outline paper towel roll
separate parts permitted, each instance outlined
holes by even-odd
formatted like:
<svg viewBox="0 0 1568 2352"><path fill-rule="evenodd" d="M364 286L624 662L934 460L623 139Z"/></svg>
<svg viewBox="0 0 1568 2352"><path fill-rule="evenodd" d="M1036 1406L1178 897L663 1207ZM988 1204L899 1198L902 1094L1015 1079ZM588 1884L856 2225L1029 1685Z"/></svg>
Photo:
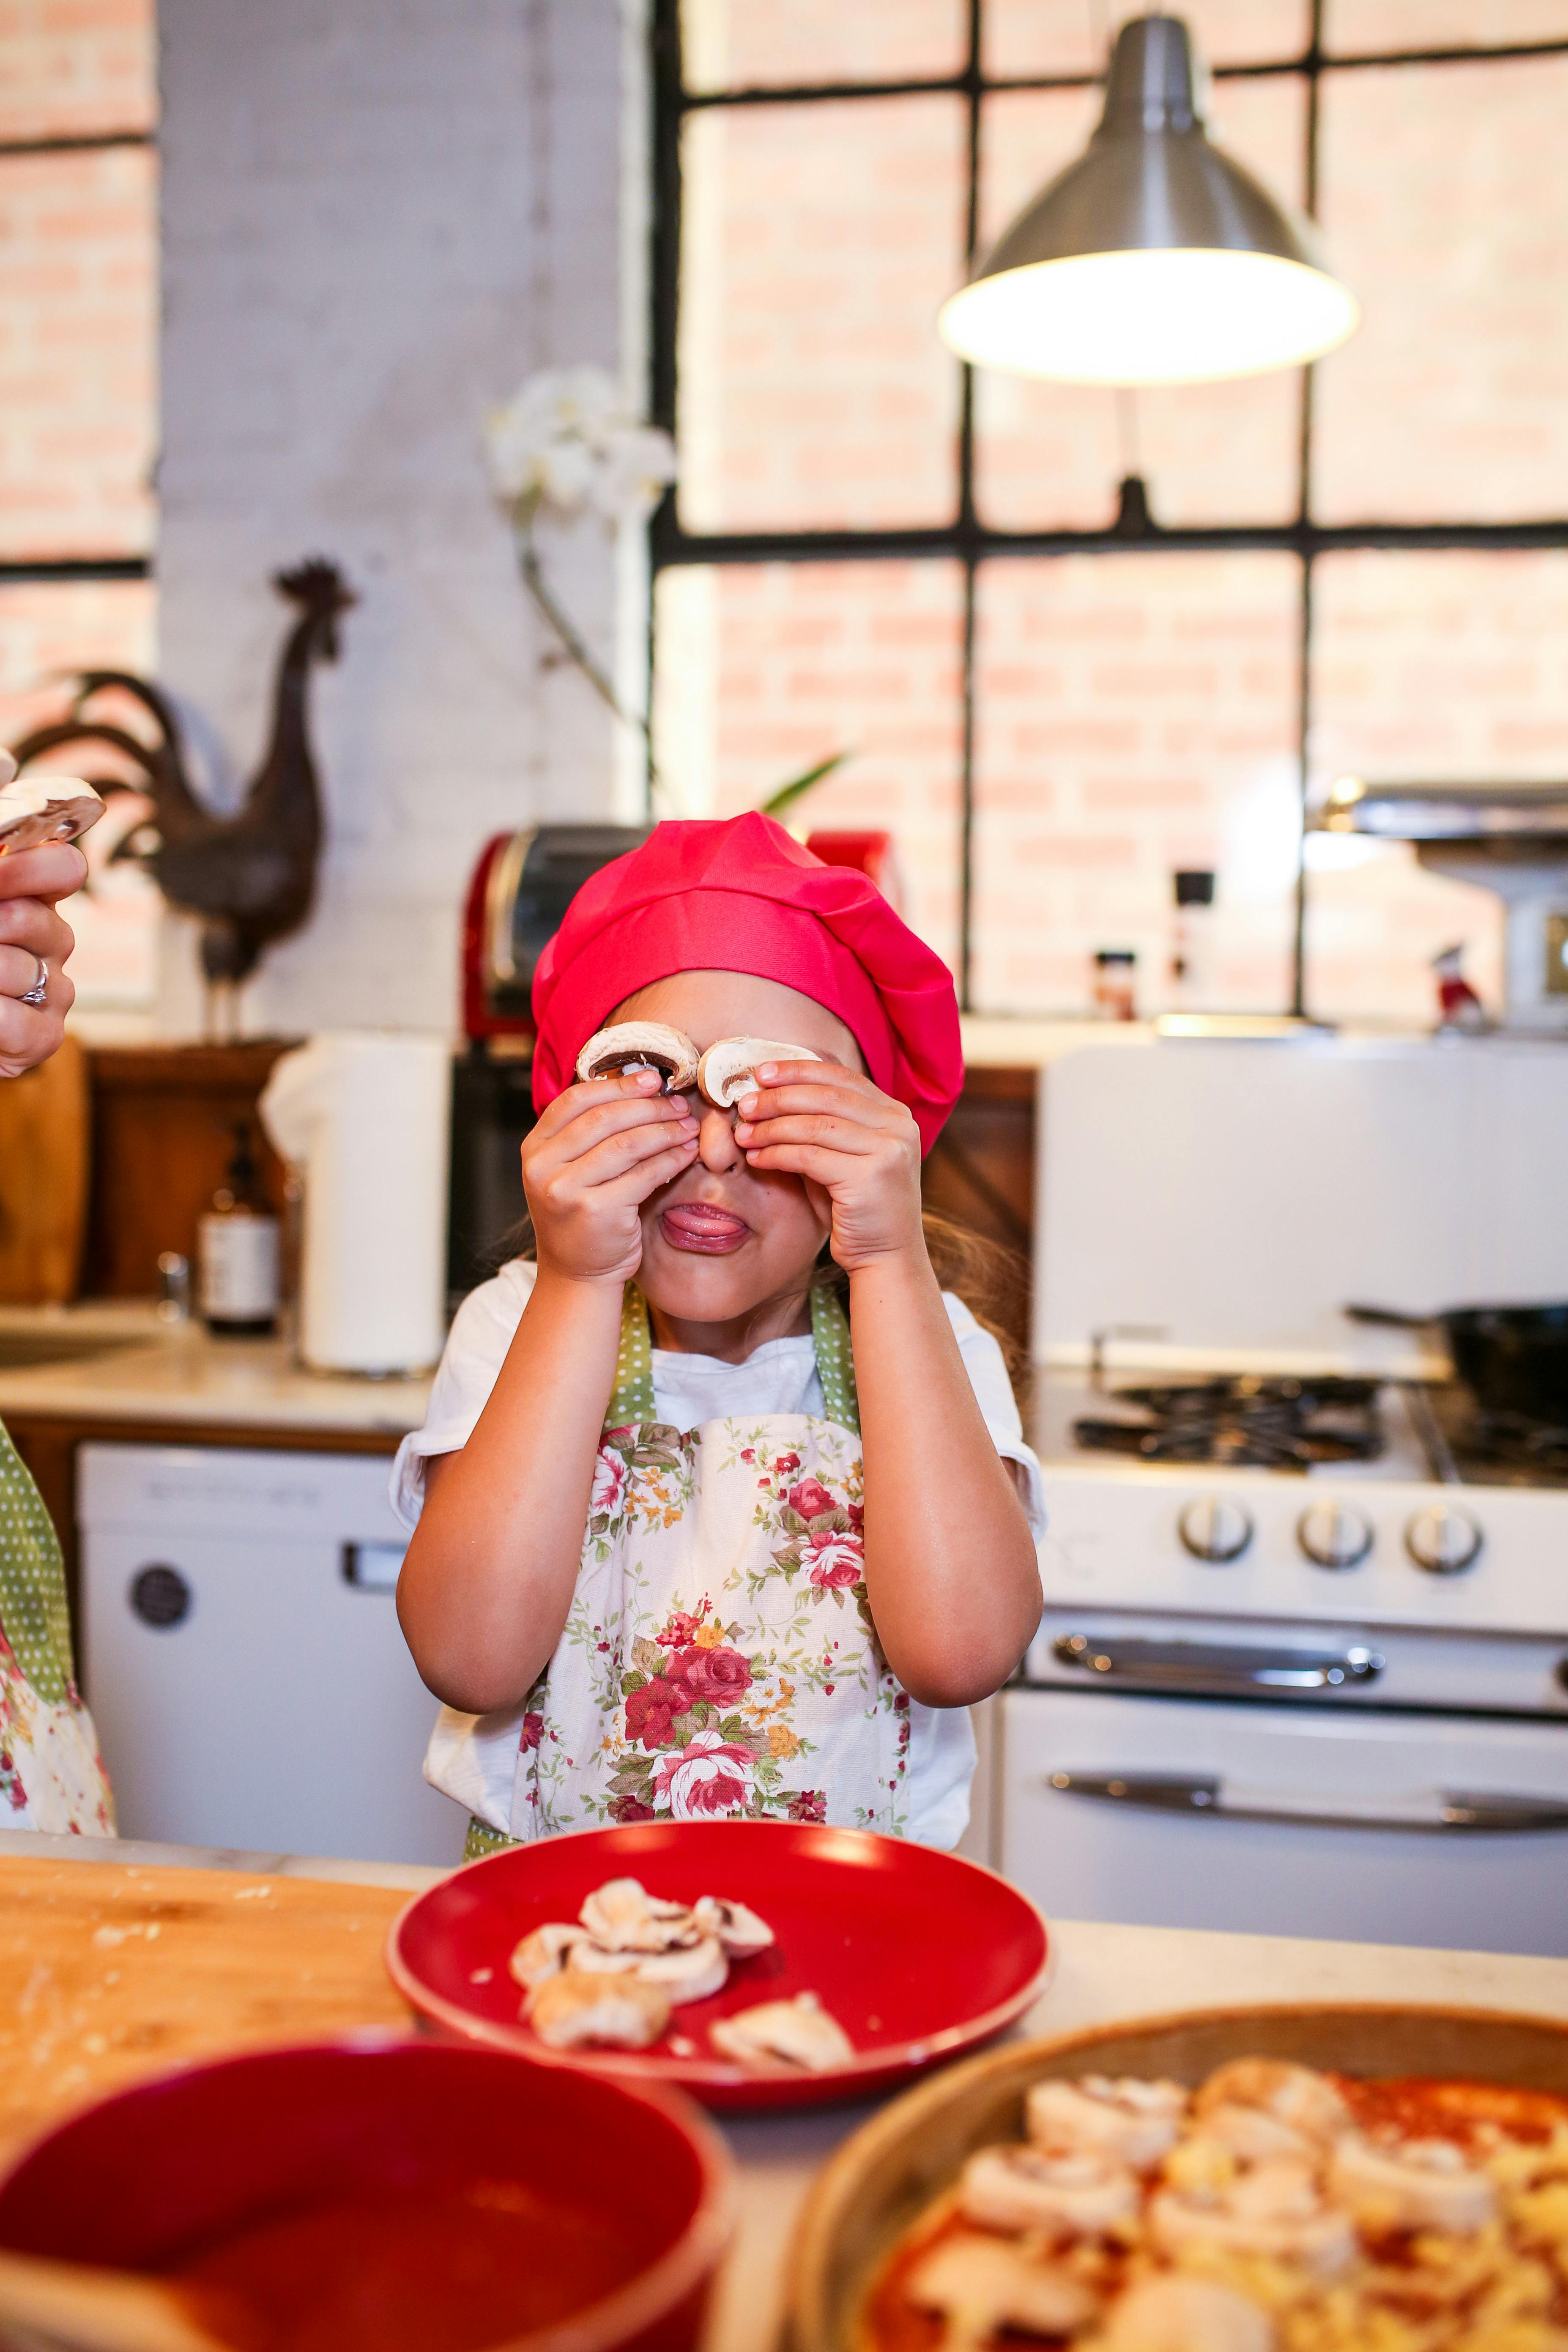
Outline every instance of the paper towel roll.
<svg viewBox="0 0 1568 2352"><path fill-rule="evenodd" d="M278 1150L304 1170L304 1230L300 1324L301 1358L312 1369L385 1375L425 1369L437 1360L444 1340L451 1055L440 1039L391 1034L325 1032L277 1063L259 1105L263 1125Z"/></svg>

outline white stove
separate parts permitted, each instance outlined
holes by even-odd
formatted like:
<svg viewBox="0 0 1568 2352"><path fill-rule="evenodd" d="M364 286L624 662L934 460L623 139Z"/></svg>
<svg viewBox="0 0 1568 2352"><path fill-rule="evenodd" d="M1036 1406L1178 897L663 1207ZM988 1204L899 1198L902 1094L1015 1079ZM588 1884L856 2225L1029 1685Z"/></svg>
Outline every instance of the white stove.
<svg viewBox="0 0 1568 2352"><path fill-rule="evenodd" d="M1003 1699L999 1769L1002 1866L1059 1915L1539 1952L1568 1953L1568 1486L1472 1459L1455 1439L1467 1406L1432 1357L1343 1321L1341 1302L1368 1297L1433 1308L1474 1297L1568 1297L1568 1049L1490 1046L1487 1061L1415 1042L1377 1047L1156 1045L1139 1054L1087 1052L1054 1066L1044 1086L1036 1440L1047 1470L1046 1613L1017 1684ZM1398 1264L1377 1254L1398 1228Z"/></svg>

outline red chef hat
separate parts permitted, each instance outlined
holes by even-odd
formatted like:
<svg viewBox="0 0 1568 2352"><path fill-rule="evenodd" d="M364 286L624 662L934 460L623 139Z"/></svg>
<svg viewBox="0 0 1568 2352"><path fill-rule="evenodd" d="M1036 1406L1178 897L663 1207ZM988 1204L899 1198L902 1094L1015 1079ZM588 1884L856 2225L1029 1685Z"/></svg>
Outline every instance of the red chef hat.
<svg viewBox="0 0 1568 2352"><path fill-rule="evenodd" d="M782 982L815 999L839 1017L854 1034L874 1083L911 1109L928 1151L956 1100L963 1077L958 1009L948 967L905 924L863 872L822 863L769 817L752 812L730 820L665 822L638 849L605 866L580 888L537 967L531 993L537 1034L532 1094L539 1110L573 1082L577 1054L614 1007L642 988L679 971L707 969L743 972Z"/></svg>

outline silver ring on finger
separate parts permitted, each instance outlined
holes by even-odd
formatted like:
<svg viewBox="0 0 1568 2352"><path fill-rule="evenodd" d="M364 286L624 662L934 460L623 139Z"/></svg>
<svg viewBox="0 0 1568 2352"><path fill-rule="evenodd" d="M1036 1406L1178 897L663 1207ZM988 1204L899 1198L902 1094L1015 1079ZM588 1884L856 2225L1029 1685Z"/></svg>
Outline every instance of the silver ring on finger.
<svg viewBox="0 0 1568 2352"><path fill-rule="evenodd" d="M41 1007L46 1004L49 978L48 968L44 959L35 954L34 961L37 968L34 981L18 1000L21 1003L33 1007Z"/></svg>

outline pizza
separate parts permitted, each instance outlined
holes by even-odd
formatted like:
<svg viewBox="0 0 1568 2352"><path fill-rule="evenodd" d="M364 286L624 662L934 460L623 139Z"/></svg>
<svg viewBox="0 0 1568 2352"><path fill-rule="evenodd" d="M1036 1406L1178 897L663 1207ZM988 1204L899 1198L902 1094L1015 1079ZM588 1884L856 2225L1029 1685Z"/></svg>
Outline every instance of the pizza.
<svg viewBox="0 0 1568 2352"><path fill-rule="evenodd" d="M1026 2095L1024 2140L977 2148L954 2185L901 2237L873 2282L860 2315L858 2352L982 2352L982 2347L1072 2347L1075 2352L1568 2352L1568 2096L1463 2081L1417 2077L1356 2079L1262 2057L1226 2063L1194 2090L1175 2081L1097 2075L1038 2081Z"/></svg>

